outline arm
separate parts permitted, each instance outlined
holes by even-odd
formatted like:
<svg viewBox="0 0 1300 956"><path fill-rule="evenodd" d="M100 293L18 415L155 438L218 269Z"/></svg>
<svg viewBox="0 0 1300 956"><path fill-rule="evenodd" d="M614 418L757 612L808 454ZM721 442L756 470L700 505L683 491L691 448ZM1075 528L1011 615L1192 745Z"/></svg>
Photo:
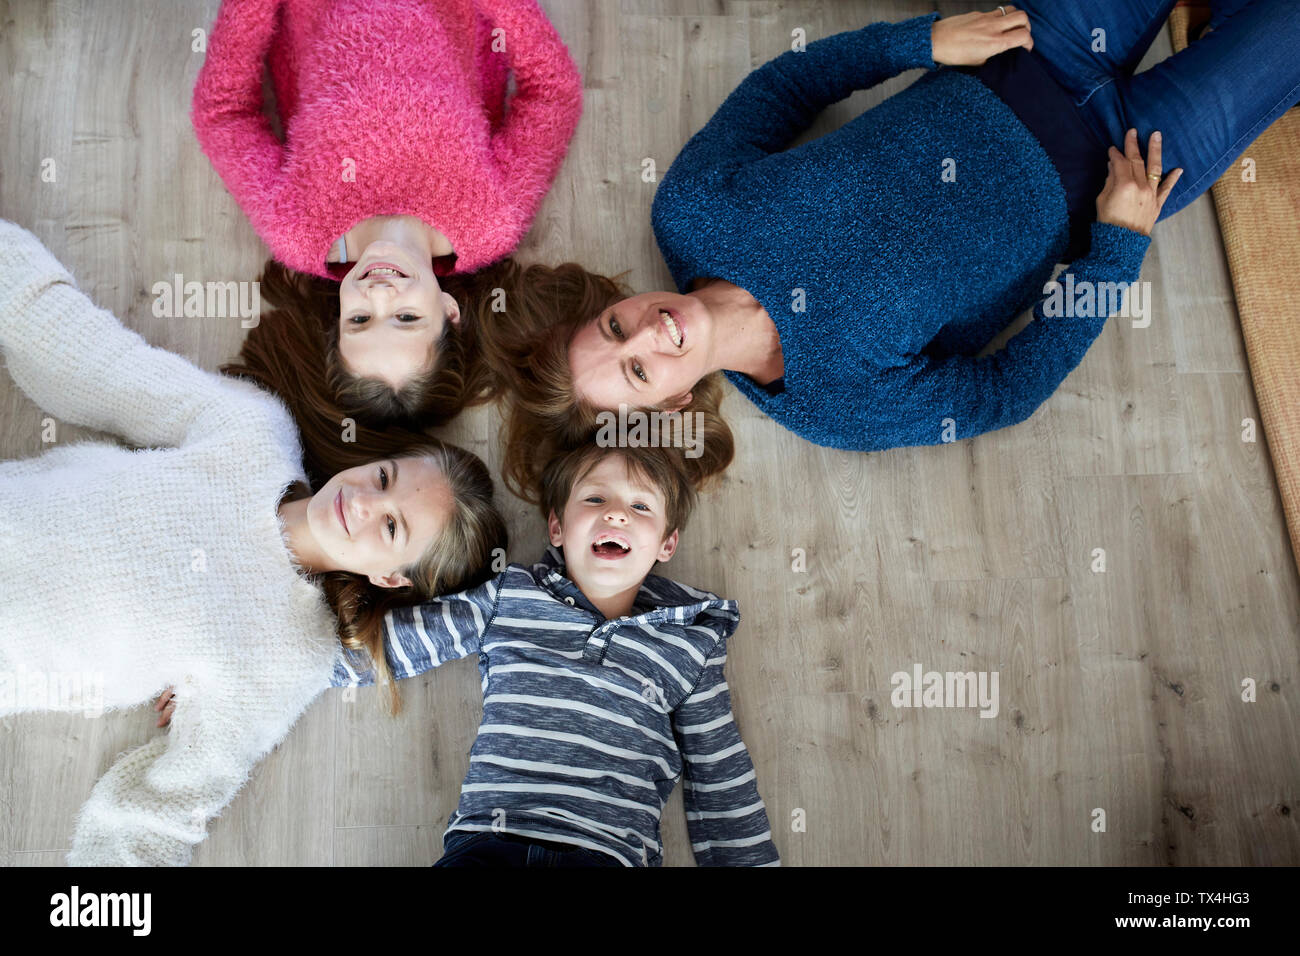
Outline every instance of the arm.
<svg viewBox="0 0 1300 956"><path fill-rule="evenodd" d="M283 161L283 149L263 112L262 74L274 31L279 0L224 0L211 31L206 56L194 89L191 118L198 142L233 197L260 235L265 238L271 231L271 200Z"/></svg>
<svg viewBox="0 0 1300 956"><path fill-rule="evenodd" d="M753 764L733 719L729 693L723 672L726 658L726 638L722 638L705 664L695 690L672 712L673 732L684 761L683 795L687 827L698 866L742 866L779 864L764 805L758 791Z"/></svg>
<svg viewBox="0 0 1300 956"><path fill-rule="evenodd" d="M66 422L116 434L137 446L172 447L185 443L188 434L206 420L205 411L229 416L234 396L254 394L253 387L200 369L183 357L152 346L76 289L71 275L35 236L13 223L0 221L0 344L12 379L41 409Z"/></svg>
<svg viewBox="0 0 1300 956"><path fill-rule="evenodd" d="M448 661L468 656L480 650L485 632L495 612L504 572L491 581L455 594L434 598L419 605L394 609L385 616L384 635L384 651L395 680L417 675ZM334 686L369 685L375 683L375 675L369 661L345 648L345 653L336 666L330 683Z"/></svg>
<svg viewBox="0 0 1300 956"><path fill-rule="evenodd" d="M120 755L96 785L79 813L67 862L71 866L188 866L195 846L206 838L206 825L239 791L256 761L249 753L251 743L229 733L201 732L224 728L200 728L183 720L184 711L171 732ZM248 716L236 715L227 724L233 728L247 725Z"/></svg>
<svg viewBox="0 0 1300 956"><path fill-rule="evenodd" d="M935 68L931 50L931 23L939 16L936 12L899 23L876 23L811 42L802 52L788 51L751 72L723 103L704 127L692 137L673 163L672 171L680 175L694 171L702 173L721 165L736 166L759 160L768 154L782 150L828 106L861 89L869 88L910 68Z"/></svg>
<svg viewBox="0 0 1300 956"><path fill-rule="evenodd" d="M521 210L530 221L559 170L582 113L583 95L582 78L565 45L535 0L482 0L481 9L493 22L493 27L504 30L505 53L515 77L516 91L510 101L503 126L492 138L493 157Z"/></svg>
<svg viewBox="0 0 1300 956"><path fill-rule="evenodd" d="M958 355L937 359L920 353L907 365L873 371L882 392L873 406L883 418L881 433L862 436L864 450L942 442L945 418L955 421L955 438L959 440L1022 422L1047 400L1082 359L1103 328L1110 312L1104 307L1109 296L1096 296L1092 316L1066 315L1061 298L1047 295L1034 306L1034 320L997 352L980 358ZM1058 280L1080 290L1089 282L1094 290L1121 289L1137 280L1150 238L1113 224L1093 223L1090 255L1077 261Z"/></svg>

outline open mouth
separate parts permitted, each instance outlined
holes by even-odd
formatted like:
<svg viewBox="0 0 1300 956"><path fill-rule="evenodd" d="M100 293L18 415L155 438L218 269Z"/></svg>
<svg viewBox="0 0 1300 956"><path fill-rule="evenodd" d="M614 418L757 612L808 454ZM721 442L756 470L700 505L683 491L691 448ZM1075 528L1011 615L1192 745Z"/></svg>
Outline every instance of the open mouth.
<svg viewBox="0 0 1300 956"><path fill-rule="evenodd" d="M611 560L617 560L629 554L631 549L629 540L622 535L615 533L601 533L594 539L591 547L592 553L598 557Z"/></svg>
<svg viewBox="0 0 1300 956"><path fill-rule="evenodd" d="M681 348L684 343L684 327L678 314L671 310L660 308L659 317L675 346Z"/></svg>
<svg viewBox="0 0 1300 956"><path fill-rule="evenodd" d="M362 280L372 277L405 278L410 278L406 274L390 263L382 262L372 264L359 278Z"/></svg>

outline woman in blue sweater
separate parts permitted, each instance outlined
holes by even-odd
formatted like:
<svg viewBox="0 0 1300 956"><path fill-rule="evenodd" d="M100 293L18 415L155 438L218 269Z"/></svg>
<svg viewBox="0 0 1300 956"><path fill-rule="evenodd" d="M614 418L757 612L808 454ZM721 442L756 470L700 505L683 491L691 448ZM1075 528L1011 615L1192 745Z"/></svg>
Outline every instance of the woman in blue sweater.
<svg viewBox="0 0 1300 956"><path fill-rule="evenodd" d="M845 32L785 53L750 74L682 150L658 188L651 213L656 236L678 290L607 299L528 348L513 411L537 424L581 432L597 410L628 406L685 411L719 370L769 416L817 445L865 451L962 439L1026 420L1078 364L1118 304L1114 292L1137 280L1153 224L1196 198L1300 92L1300 6L1279 0L1239 0L1216 5L1212 31L1148 72L1132 75L1174 0L1118 0L1099 13L1077 0L1058 0L936 20L937 14ZM915 83L829 135L786 149L826 106L913 67L930 70ZM1034 321L992 356L974 356L1035 300ZM1062 289L1044 298L1055 262L1073 262Z"/></svg>

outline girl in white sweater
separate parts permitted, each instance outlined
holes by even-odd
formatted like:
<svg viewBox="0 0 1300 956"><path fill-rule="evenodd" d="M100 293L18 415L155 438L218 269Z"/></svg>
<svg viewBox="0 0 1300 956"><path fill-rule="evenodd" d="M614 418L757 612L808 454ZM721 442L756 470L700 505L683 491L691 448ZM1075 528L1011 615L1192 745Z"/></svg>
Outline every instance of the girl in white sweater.
<svg viewBox="0 0 1300 956"><path fill-rule="evenodd" d="M312 700L328 686L337 661L369 663L351 652L381 646L385 610L476 584L505 538L504 524L492 505L492 479L480 461L466 451L434 443L334 475L312 496L306 487L298 432L282 401L248 382L203 371L182 357L151 346L76 290L71 276L31 233L0 220L0 344L12 378L48 416L121 436L138 451L95 440L56 446L35 457L0 463L0 716L35 710L81 711L89 715L148 702L171 684L184 700L169 733L121 755L97 784L78 818L69 864L187 864L210 819L234 797L255 764L279 742ZM50 431L41 416L33 422L33 436Z"/></svg>

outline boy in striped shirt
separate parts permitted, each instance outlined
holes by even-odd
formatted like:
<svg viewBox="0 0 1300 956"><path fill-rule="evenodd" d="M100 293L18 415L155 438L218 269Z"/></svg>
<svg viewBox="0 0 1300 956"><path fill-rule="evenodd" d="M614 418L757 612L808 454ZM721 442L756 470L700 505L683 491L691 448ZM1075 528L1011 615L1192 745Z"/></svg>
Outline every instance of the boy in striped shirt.
<svg viewBox="0 0 1300 956"><path fill-rule="evenodd" d="M541 561L529 567L514 563L481 586L388 613L384 649L395 678L409 677L455 658L477 653L485 706L459 805L449 821L440 865L661 865L660 813L680 775L692 851L699 865L779 865L751 759L733 720L724 670L726 643L740 621L736 603L650 574L655 562L671 559L695 498L675 451L655 448L602 448L592 444L555 459L544 472L540 505L547 518L550 546ZM342 661L333 682L347 685L374 681Z"/></svg>

